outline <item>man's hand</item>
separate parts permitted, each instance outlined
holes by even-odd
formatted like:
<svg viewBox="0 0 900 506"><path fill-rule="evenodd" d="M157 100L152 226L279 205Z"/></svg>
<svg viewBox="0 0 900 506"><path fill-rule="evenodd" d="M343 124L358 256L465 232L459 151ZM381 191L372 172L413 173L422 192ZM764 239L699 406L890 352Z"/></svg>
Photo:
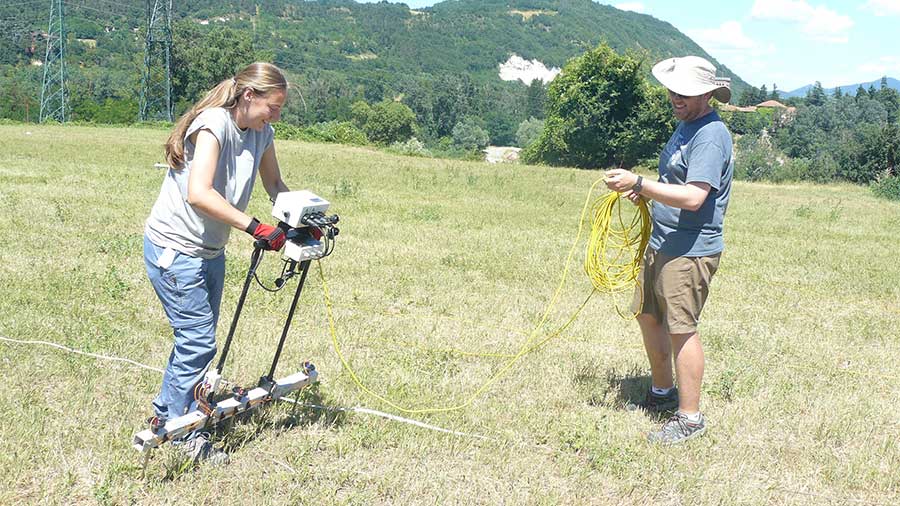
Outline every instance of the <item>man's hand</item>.
<svg viewBox="0 0 900 506"><path fill-rule="evenodd" d="M636 193L631 190L627 190L621 194L622 198L626 199L636 206L638 205L642 197L642 196Z"/></svg>
<svg viewBox="0 0 900 506"><path fill-rule="evenodd" d="M605 172L605 182L608 189L621 193L629 190L637 183L637 175L625 169L612 169Z"/></svg>

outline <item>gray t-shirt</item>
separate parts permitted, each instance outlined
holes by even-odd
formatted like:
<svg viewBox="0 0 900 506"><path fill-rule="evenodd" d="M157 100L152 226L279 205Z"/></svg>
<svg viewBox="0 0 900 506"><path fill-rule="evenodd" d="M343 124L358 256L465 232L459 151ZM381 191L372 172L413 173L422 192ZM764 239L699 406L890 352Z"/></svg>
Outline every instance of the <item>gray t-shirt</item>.
<svg viewBox="0 0 900 506"><path fill-rule="evenodd" d="M686 184L692 182L708 183L711 188L707 198L697 211L683 210L654 201L652 209L653 226L649 246L655 250L667 255L695 257L713 255L724 250L723 229L724 219L731 192L734 164L731 135L717 113L714 111L700 118L679 124L661 154L659 164L659 181L672 184Z"/></svg>
<svg viewBox="0 0 900 506"><path fill-rule="evenodd" d="M163 182L159 196L145 224L145 233L152 243L193 256L209 259L222 254L232 228L227 224L204 215L187 203L188 183L195 147L189 138L194 133L200 130L207 130L213 134L219 143L220 151L213 181L213 188L233 206L242 211L247 208L262 155L272 143L274 136L274 129L269 124L260 130L248 129L241 131L234 122L228 110L221 108L212 108L204 111L194 119L185 134L184 147L185 161L182 169L169 169Z"/></svg>

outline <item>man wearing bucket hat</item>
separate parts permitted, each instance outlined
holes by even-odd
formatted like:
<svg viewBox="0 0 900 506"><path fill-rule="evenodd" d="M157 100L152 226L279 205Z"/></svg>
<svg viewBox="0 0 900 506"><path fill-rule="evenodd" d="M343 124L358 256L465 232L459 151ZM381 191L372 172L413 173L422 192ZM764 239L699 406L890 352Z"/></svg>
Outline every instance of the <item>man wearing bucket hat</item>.
<svg viewBox="0 0 900 506"><path fill-rule="evenodd" d="M687 56L663 60L653 67L652 73L667 90L670 102L679 124L660 155L658 181L647 180L627 170L615 169L606 172L606 185L635 203L641 198L652 199L652 234L639 277L632 308L636 313L651 368L651 386L641 407L648 411L663 412L678 407L678 411L656 431L649 434L648 441L664 444L676 444L704 434L706 422L699 408L700 389L704 370L704 356L697 328L701 311L707 298L710 282L717 269L723 247L723 226L725 213L729 200L734 166L731 134L709 102L712 97L723 103L730 101L729 79L716 77L714 65L701 57ZM672 359L674 355L674 379Z"/></svg>

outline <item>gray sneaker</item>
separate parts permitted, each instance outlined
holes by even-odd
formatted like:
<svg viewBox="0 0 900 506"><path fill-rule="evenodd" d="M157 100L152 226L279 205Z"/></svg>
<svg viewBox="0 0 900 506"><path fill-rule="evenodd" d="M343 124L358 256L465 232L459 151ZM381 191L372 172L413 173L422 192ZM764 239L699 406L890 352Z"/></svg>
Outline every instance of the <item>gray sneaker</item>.
<svg viewBox="0 0 900 506"><path fill-rule="evenodd" d="M229 455L223 451L214 447L209 441L210 435L204 432L196 435L190 439L182 443L181 448L195 464L202 462L206 462L215 466L228 464L230 460Z"/></svg>
<svg viewBox="0 0 900 506"><path fill-rule="evenodd" d="M695 423L688 420L686 416L680 413L677 413L667 420L658 431L650 433L647 438L649 442L665 445L671 445L678 444L702 435L706 430L705 419L701 414L699 422Z"/></svg>
<svg viewBox="0 0 900 506"><path fill-rule="evenodd" d="M628 403L625 410L632 411L640 409L648 412L652 412L656 413L674 410L678 408L679 404L677 388L672 388L667 394L663 395L655 394L652 389L648 389L644 401L637 403Z"/></svg>

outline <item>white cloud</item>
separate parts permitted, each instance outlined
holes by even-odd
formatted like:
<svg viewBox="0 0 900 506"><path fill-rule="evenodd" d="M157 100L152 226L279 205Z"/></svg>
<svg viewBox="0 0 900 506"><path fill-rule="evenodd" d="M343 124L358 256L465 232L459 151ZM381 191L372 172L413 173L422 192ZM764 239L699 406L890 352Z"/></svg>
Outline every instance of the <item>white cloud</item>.
<svg viewBox="0 0 900 506"><path fill-rule="evenodd" d="M873 12L877 16L883 16L900 15L900 0L869 0L863 7Z"/></svg>
<svg viewBox="0 0 900 506"><path fill-rule="evenodd" d="M628 2L626 3L615 4L614 7L620 10L627 11L631 11L639 13L644 13L646 9L644 4L640 2Z"/></svg>
<svg viewBox="0 0 900 506"><path fill-rule="evenodd" d="M864 80L873 80L885 76L895 77L900 75L900 57L894 56L885 56L873 61L867 62L859 65L858 68L860 74L870 76Z"/></svg>
<svg viewBox="0 0 900 506"><path fill-rule="evenodd" d="M744 50L756 48L757 44L744 33L742 26L738 21L727 21L718 27L707 29L703 29L687 30L687 34L696 42L708 52L716 52L720 50Z"/></svg>
<svg viewBox="0 0 900 506"><path fill-rule="evenodd" d="M800 24L802 32L814 39L819 40L840 43L846 43L849 39L847 33L854 23L850 17L838 13L824 6L812 6L805 0L755 0L751 12L752 18L786 21ZM875 1L890 1L888 0L871 0Z"/></svg>
<svg viewBox="0 0 900 506"><path fill-rule="evenodd" d="M729 20L717 27L704 29L689 29L684 32L713 57L750 83L758 86L763 82L756 79L768 79L772 72L770 57L776 51L774 45L761 43L753 39L746 34L740 22Z"/></svg>

